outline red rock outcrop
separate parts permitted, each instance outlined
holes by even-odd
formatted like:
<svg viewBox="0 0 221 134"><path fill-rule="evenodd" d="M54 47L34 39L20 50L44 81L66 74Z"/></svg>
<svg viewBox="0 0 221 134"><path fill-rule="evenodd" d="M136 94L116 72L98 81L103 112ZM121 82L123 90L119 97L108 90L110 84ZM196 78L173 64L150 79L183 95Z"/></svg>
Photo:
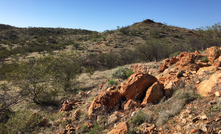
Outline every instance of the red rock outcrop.
<svg viewBox="0 0 221 134"><path fill-rule="evenodd" d="M71 100L64 101L63 105L62 103L62 107L59 111L59 112L64 111L69 111L73 109L73 108L77 108L78 106L78 105L86 103L81 100L75 100L73 99Z"/></svg>
<svg viewBox="0 0 221 134"><path fill-rule="evenodd" d="M107 133L108 134L126 134L128 131L128 126L127 122L123 122L119 123L116 127L115 126L113 130Z"/></svg>
<svg viewBox="0 0 221 134"><path fill-rule="evenodd" d="M208 66L210 67L203 67L198 70L197 73L198 78L200 78L200 79L208 77L208 74L211 74L216 72L217 71L217 67L213 66Z"/></svg>
<svg viewBox="0 0 221 134"><path fill-rule="evenodd" d="M158 74L162 72L166 69L169 68L164 64L165 65L161 64L158 71L155 73Z"/></svg>
<svg viewBox="0 0 221 134"><path fill-rule="evenodd" d="M107 112L107 108L113 108L116 104L120 102L122 97L120 93L119 92L114 90L109 90L111 91L102 92L97 96L95 98L91 104L89 110L88 109L88 114L90 119L94 117L92 117L93 115L91 114L98 112L102 114L106 112Z"/></svg>
<svg viewBox="0 0 221 134"><path fill-rule="evenodd" d="M202 81L197 88L198 95L199 93L202 96L207 96L213 94L217 91L220 90L221 84L221 71L219 71L214 74L207 80Z"/></svg>
<svg viewBox="0 0 221 134"><path fill-rule="evenodd" d="M175 69L176 68L177 68L190 71L196 71L200 68L199 67L197 64L193 64L195 63L195 59L200 57L202 55L197 52L193 53L183 52L181 53L180 54L177 58L180 60L176 63Z"/></svg>
<svg viewBox="0 0 221 134"><path fill-rule="evenodd" d="M175 57L170 57L172 58L166 58L164 61L164 65L168 67L169 67L177 62L179 60Z"/></svg>
<svg viewBox="0 0 221 134"><path fill-rule="evenodd" d="M219 56L219 48L212 46L214 47L207 48L205 52L206 52L206 55L210 63L213 63L215 59L217 59Z"/></svg>
<svg viewBox="0 0 221 134"><path fill-rule="evenodd" d="M131 65L131 69L132 69L134 73L146 73L151 74L156 70L152 68L151 67L151 66L147 64L136 64L132 66Z"/></svg>
<svg viewBox="0 0 221 134"><path fill-rule="evenodd" d="M164 72L165 68L166 69L177 62L178 60L178 58L174 57L170 57L172 58L167 58L164 60L164 64L162 65L160 65L159 70L155 73L158 74L162 72Z"/></svg>
<svg viewBox="0 0 221 134"><path fill-rule="evenodd" d="M195 63L200 67L208 67L210 65L206 62L201 60L199 60Z"/></svg>
<svg viewBox="0 0 221 134"><path fill-rule="evenodd" d="M135 101L131 99L129 99L124 105L124 110L134 110L135 108L140 106L140 104Z"/></svg>
<svg viewBox="0 0 221 134"><path fill-rule="evenodd" d="M131 75L126 82L122 83L120 86L119 92L120 92L122 96L126 97L127 100L132 99L137 100L135 99L141 100L144 96L146 92L146 91L153 83L157 81L157 80L154 76L147 74L139 73L135 73Z"/></svg>
<svg viewBox="0 0 221 134"><path fill-rule="evenodd" d="M144 99L142 103L141 104L142 107L145 107L147 103L155 103L159 102L163 97L164 95L164 91L163 87L164 88L162 84L157 81L158 82L155 82L151 87L150 86L146 92L145 98Z"/></svg>

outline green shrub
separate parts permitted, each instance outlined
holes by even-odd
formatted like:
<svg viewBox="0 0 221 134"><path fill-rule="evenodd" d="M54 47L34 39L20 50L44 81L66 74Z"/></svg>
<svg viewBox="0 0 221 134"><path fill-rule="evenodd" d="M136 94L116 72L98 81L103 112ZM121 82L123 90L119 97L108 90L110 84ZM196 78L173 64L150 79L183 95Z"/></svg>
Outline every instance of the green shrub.
<svg viewBox="0 0 221 134"><path fill-rule="evenodd" d="M139 113L138 113L131 118L131 123L132 123L136 125L140 125L145 122L151 123L152 121L152 116L151 115L149 116L143 112L139 111Z"/></svg>
<svg viewBox="0 0 221 134"><path fill-rule="evenodd" d="M43 122L43 118L38 115L39 114L33 115L34 114L30 111L25 110L23 111L17 111L13 114L10 115L9 118L8 122L4 124L2 122L0 126L4 129L0 129L0 133L8 133L12 134L21 133L31 133L35 132L35 133L39 132L41 125L42 120Z"/></svg>
<svg viewBox="0 0 221 134"><path fill-rule="evenodd" d="M122 34L126 35L129 34L130 30L129 31L129 26L126 26L119 29L119 30Z"/></svg>
<svg viewBox="0 0 221 134"><path fill-rule="evenodd" d="M129 68L123 67L119 67L115 69L114 69L111 74L111 78L119 78L124 79L129 78L127 77L129 76L131 72L128 72L130 70ZM127 75L127 71L128 73L128 76Z"/></svg>
<svg viewBox="0 0 221 134"><path fill-rule="evenodd" d="M154 38L158 38L158 39L163 37L163 34L162 36L158 30L152 30L154 31L149 31L149 33L150 37Z"/></svg>
<svg viewBox="0 0 221 134"><path fill-rule="evenodd" d="M134 73L132 69L129 69L126 73L127 78L128 78Z"/></svg>
<svg viewBox="0 0 221 134"><path fill-rule="evenodd" d="M116 85L118 83L114 80L109 80L108 83L112 85Z"/></svg>
<svg viewBox="0 0 221 134"><path fill-rule="evenodd" d="M87 128L87 125L83 124L82 125L81 127L84 132Z"/></svg>
<svg viewBox="0 0 221 134"><path fill-rule="evenodd" d="M176 52L172 54L168 57L175 57L179 55L180 53L181 52Z"/></svg>
<svg viewBox="0 0 221 134"><path fill-rule="evenodd" d="M198 60L201 60L205 62L208 62L209 61L207 57L205 56L203 57L202 57Z"/></svg>
<svg viewBox="0 0 221 134"><path fill-rule="evenodd" d="M100 133L100 131L104 128L96 122L93 128L91 128L90 132L86 133L89 134L96 134Z"/></svg>
<svg viewBox="0 0 221 134"><path fill-rule="evenodd" d="M0 79L4 79L5 78L7 73L10 73L16 70L19 66L17 63L12 63L10 64L3 64L0 69Z"/></svg>
<svg viewBox="0 0 221 134"><path fill-rule="evenodd" d="M74 55L70 55L62 54L56 57L56 58L51 56L47 56L43 58L39 58L32 60L28 62L22 62L18 65L17 69L12 72L7 74L7 80L12 82L15 86L17 86L19 90L18 92L21 96L27 100L28 100L37 104L44 105L55 105L59 104L55 101L57 97L58 97L62 90L66 91L72 88L74 88L74 81L79 72L80 65L77 60L77 57L71 57Z"/></svg>
<svg viewBox="0 0 221 134"><path fill-rule="evenodd" d="M86 72L88 76L91 77L91 75L93 75L95 71L95 68L93 67L89 67L85 69L85 74Z"/></svg>
<svg viewBox="0 0 221 134"><path fill-rule="evenodd" d="M140 130L137 128L131 128L131 130L130 128L126 134L140 134Z"/></svg>

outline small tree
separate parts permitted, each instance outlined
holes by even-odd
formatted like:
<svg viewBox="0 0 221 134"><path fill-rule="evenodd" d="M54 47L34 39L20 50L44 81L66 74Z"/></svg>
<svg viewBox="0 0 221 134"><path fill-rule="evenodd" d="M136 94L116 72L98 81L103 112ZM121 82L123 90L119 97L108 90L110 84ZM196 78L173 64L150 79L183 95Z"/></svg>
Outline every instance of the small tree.
<svg viewBox="0 0 221 134"><path fill-rule="evenodd" d="M12 72L7 75L8 81L10 81L16 86L20 89L18 93L24 98L29 101L31 101L37 104L41 104L52 105L55 99L59 94L61 90L59 89L64 89L65 91L71 87L71 82L75 79L77 74L79 73L79 69L80 65L78 64L77 59L76 57L71 57L74 55L70 55L62 54L55 58L51 56L47 56L43 58L39 58L32 60L29 62L22 62L20 63L18 68Z"/></svg>
<svg viewBox="0 0 221 134"><path fill-rule="evenodd" d="M50 70L50 74L52 75L54 79L53 82L58 83L66 91L71 88L73 80L75 80L76 76L81 72L81 67L78 58L75 54L69 54L71 55L65 54L60 54L57 58L53 58L53 59L49 65L48 63L48 69Z"/></svg>
<svg viewBox="0 0 221 134"><path fill-rule="evenodd" d="M30 62L24 62L20 63L18 68L13 72L9 74L8 75L8 80L10 81L19 88L19 94L25 99L29 101L32 101L37 104L49 104L54 100L58 93L58 88L52 87L50 87L50 82L51 78L49 74L47 74L47 68L45 68L44 63L42 63L41 59L37 59L39 60L33 60Z"/></svg>

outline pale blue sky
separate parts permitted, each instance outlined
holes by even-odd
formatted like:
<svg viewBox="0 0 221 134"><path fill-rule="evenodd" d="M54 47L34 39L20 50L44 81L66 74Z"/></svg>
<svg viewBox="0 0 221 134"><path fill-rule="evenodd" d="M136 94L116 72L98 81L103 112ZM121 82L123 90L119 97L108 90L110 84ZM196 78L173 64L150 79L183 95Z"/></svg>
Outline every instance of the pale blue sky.
<svg viewBox="0 0 221 134"><path fill-rule="evenodd" d="M75 28L79 28L83 29L100 31L115 29L119 26L125 26L133 24L133 23L142 21L146 19L151 19L157 22L166 23L169 25L173 25L190 29L194 29L203 26L212 26L214 23L221 22L221 0L0 0L0 24L7 24L18 27L26 27L30 26L35 27L52 27Z"/></svg>

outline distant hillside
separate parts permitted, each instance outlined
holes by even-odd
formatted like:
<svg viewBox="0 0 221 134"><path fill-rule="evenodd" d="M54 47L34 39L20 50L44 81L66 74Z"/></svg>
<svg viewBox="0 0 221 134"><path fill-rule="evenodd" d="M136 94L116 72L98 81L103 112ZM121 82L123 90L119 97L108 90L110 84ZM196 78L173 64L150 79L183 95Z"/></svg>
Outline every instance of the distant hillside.
<svg viewBox="0 0 221 134"><path fill-rule="evenodd" d="M170 26L148 19L141 22L135 23L131 26L119 27L115 30L107 30L101 33L93 31L79 29L51 28L39 28L35 27L27 28L18 28L7 25L1 24L0 36L1 52L0 59L4 61L6 59L12 56L25 57L29 55L34 55L31 53L37 52L40 54L52 53L62 50L65 52L70 52L74 50L78 55L87 59L91 59L90 63L84 63L90 66L100 66L99 64L103 64L102 66L107 66L110 68L118 66L141 61L145 61L147 62L156 60L157 61L177 54L183 51L188 51L201 50L211 46L220 46L220 37L221 39L220 24L215 24L214 26L196 30L190 30L173 26ZM106 65L111 62L112 65ZM100 61L94 61L95 59Z"/></svg>

